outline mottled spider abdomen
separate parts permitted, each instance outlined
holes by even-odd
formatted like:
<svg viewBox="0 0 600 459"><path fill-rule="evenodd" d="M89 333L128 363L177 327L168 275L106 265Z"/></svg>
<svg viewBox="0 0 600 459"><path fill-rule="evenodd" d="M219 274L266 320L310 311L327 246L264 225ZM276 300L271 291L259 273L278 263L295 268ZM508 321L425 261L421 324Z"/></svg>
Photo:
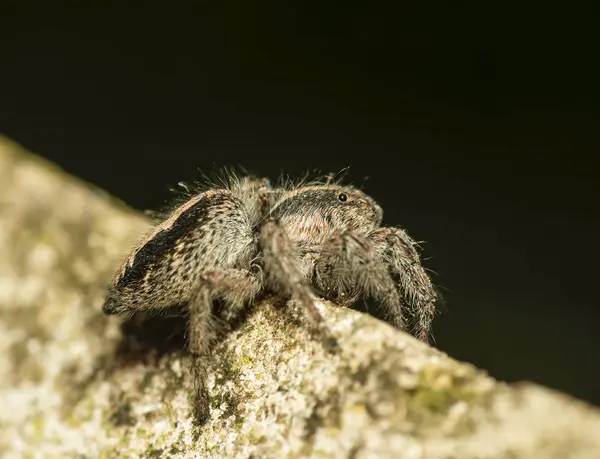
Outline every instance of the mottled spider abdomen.
<svg viewBox="0 0 600 459"><path fill-rule="evenodd" d="M243 201L228 189L207 191L195 196L177 208L140 243L125 262L109 290L103 310L108 314L122 313L128 310L167 307L188 301L202 272L213 268L226 269L249 264L256 250L252 227L257 223L251 220Z"/></svg>

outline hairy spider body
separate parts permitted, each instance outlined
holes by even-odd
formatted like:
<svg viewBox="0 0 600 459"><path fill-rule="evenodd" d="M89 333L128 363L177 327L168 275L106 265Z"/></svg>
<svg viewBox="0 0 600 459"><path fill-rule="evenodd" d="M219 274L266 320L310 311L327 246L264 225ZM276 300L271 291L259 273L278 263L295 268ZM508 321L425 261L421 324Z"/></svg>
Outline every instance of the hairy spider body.
<svg viewBox="0 0 600 459"><path fill-rule="evenodd" d="M178 208L137 246L122 268L107 296L104 311L110 314L132 312L145 309L164 308L189 301L204 274L211 271L250 267L252 259L258 249L253 229L258 222L251 219L241 199L229 190L215 190L199 194Z"/></svg>
<svg viewBox="0 0 600 459"><path fill-rule="evenodd" d="M420 261L415 242L400 228L380 227L383 211L373 199L358 189L331 182L272 187L266 179L232 177L222 185L210 188L193 196L166 215L153 231L140 242L123 265L109 288L103 310L107 314L129 314L139 311L159 309L186 303L189 309L189 349L195 356L206 357L215 334L212 304L217 297L223 301L227 318L234 316L261 292L268 291L290 298L312 327L331 344L331 340L320 313L314 304L316 290L341 305L348 306L364 295L377 299L393 325L408 331L427 342L436 305L436 292Z"/></svg>

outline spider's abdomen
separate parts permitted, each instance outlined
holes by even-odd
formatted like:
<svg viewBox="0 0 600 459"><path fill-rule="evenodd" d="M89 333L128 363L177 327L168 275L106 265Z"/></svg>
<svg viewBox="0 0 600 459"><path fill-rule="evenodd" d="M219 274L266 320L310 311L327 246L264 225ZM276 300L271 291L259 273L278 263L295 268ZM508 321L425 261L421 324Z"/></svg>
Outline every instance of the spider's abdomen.
<svg viewBox="0 0 600 459"><path fill-rule="evenodd" d="M120 304L126 308L165 307L187 301L201 274L212 269L224 269L244 265L248 265L256 250L253 234L252 223L242 202L230 190L214 190L197 195L176 209L145 238L132 253L117 276L110 290L105 310L118 310Z"/></svg>

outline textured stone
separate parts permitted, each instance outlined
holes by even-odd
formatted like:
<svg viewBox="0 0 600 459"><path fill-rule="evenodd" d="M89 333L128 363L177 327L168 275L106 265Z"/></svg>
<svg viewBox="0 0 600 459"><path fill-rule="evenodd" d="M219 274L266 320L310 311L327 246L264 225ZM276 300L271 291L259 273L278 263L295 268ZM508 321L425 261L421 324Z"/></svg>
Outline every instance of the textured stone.
<svg viewBox="0 0 600 459"><path fill-rule="evenodd" d="M156 318L138 318L122 324L120 319L104 317L100 310L105 286L121 258L148 227L146 217L0 137L0 433L0 455L4 458L132 457L257 458L529 458L600 458L600 413L596 408L533 384L505 385L469 365L460 363L373 318L323 302L320 306L341 342L340 354L328 353L288 316L282 303L270 297L253 306L245 321L217 344L209 370L212 417L205 426L194 423L192 363L184 348L184 319L174 314Z"/></svg>

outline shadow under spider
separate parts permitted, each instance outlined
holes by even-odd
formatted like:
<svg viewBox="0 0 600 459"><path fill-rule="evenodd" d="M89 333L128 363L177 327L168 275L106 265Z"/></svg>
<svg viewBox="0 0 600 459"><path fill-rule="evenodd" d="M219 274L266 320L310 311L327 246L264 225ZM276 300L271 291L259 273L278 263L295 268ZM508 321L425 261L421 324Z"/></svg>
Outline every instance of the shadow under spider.
<svg viewBox="0 0 600 459"><path fill-rule="evenodd" d="M142 312L137 312L121 323L122 337L113 354L112 364L107 373L111 373L119 369L139 364L153 365L162 357L166 355L192 357L189 363L193 374L195 388L192 394L193 400L193 417L197 426L202 426L208 421L210 414L210 395L206 386L206 377L205 368L200 368L187 348L187 340L189 317L187 305L183 304L158 311ZM230 333L240 328L252 313L252 305L245 306L234 319L226 321L222 318L222 303L217 299L213 304L213 314L217 323L216 338L211 347L211 352Z"/></svg>
<svg viewBox="0 0 600 459"><path fill-rule="evenodd" d="M148 361L149 357L158 358L168 354L183 354L188 353L187 346L188 322L189 318L187 305L183 304L158 311L142 312L137 312L122 322L121 327L122 335L121 340L115 351L114 355L120 367ZM236 317L227 321L222 320L222 303L217 299L213 304L213 313L219 324L216 339L211 348L213 349L232 332L242 327L255 311L253 304L245 306ZM273 307L278 317L286 323L294 327L306 327L306 323L297 313L296 309L288 304L289 299L267 293L257 298L253 303L258 303L265 300ZM374 316L382 315L378 308L363 301L359 301L350 308L363 312L367 312Z"/></svg>
<svg viewBox="0 0 600 459"><path fill-rule="evenodd" d="M158 311L138 312L121 322L122 337L114 352L112 363L107 373L111 373L119 369L140 364L154 365L160 358L166 355L194 357L187 349L187 340L189 316L187 306L183 304ZM222 317L222 303L217 299L213 304L213 314L219 324L215 340L211 347L210 358L214 358L213 350L232 332L241 328L257 309L253 305L267 299L265 307L272 307L278 318L292 327L307 329L306 320L299 316L300 311L289 303L289 299L270 293L264 293L251 304L242 309L236 317L226 322ZM195 361L191 360L195 388L193 398L195 424L200 426L206 423L210 416L210 395L205 384L206 377L205 368L198 368ZM326 350L337 350L337 348L329 349L326 345Z"/></svg>
<svg viewBox="0 0 600 459"><path fill-rule="evenodd" d="M183 304L156 311L146 312L137 312L122 322L121 326L122 338L115 351L115 357L123 364L133 364L146 361L150 355L159 358L168 354L188 353L187 348L187 341L189 317L187 305ZM226 321L222 319L222 303L217 299L213 304L213 313L218 324L216 339L211 348L215 347L230 333L240 328L252 313L252 306L248 305L233 319Z"/></svg>

